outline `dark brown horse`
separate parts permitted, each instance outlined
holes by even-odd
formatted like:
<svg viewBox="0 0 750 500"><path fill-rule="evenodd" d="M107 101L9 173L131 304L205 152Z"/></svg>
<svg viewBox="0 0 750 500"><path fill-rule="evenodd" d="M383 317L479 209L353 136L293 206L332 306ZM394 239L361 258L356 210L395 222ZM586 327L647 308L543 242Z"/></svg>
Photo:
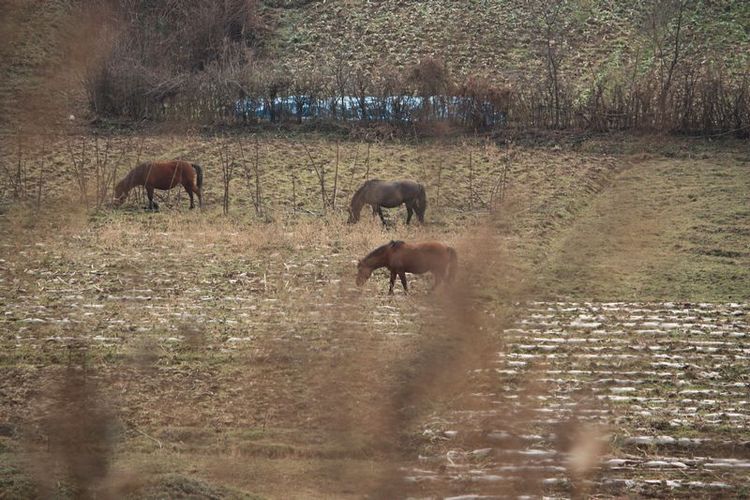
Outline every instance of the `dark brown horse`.
<svg viewBox="0 0 750 500"><path fill-rule="evenodd" d="M424 215L427 205L426 193L424 187L415 181L405 180L388 182L382 180L374 179L365 182L353 195L350 207L349 223L353 223L359 220L361 210L365 204L372 205L373 214L378 214L383 224L387 224L381 208L393 208L405 203L407 210L407 223L408 225L415 211L420 222L424 223Z"/></svg>
<svg viewBox="0 0 750 500"><path fill-rule="evenodd" d="M405 292L408 292L406 277L405 273L421 274L432 271L434 278L433 290L443 281L452 282L457 268L457 255L454 249L439 242L428 242L411 244L400 241L393 241L381 246L371 252L357 263L358 272L356 280L357 285L361 286L367 281L374 270L386 266L390 271L390 283L389 294L393 294L393 290L396 276L400 277Z"/></svg>
<svg viewBox="0 0 750 500"><path fill-rule="evenodd" d="M194 208L193 194L197 195L201 208L202 204L201 190L203 182L203 171L201 166L187 162L174 160L176 161L156 161L142 163L131 170L117 185L115 189L115 204L118 206L123 203L131 189L137 186L145 186L149 202L148 209L158 209L158 204L153 201L154 189L169 190L179 185L184 187L190 197L190 209Z"/></svg>

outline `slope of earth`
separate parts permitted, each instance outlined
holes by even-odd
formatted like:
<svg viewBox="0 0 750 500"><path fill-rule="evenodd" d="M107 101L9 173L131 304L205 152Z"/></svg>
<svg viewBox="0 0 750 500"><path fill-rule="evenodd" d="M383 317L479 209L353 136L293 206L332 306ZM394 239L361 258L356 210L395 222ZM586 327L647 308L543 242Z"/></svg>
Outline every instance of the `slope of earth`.
<svg viewBox="0 0 750 500"><path fill-rule="evenodd" d="M477 0L458 2L449 0L413 1L390 0L375 2L362 0L328 1L265 0L259 8L273 30L262 40L260 56L284 74L294 74L303 82L318 76L331 83L337 67L361 68L366 72L381 66L403 68L430 57L444 61L459 83L467 76L482 76L498 83L510 83L543 75L546 44L542 19L549 3L514 0ZM66 121L70 113L80 116L86 115L86 93L82 84L101 57L105 55L118 28L107 29L109 16L95 7L69 0L46 0L39 2L6 0L0 4L3 14L0 20L0 72L0 128L14 130L27 121L42 127ZM637 62L652 55L656 45L664 42L665 33L649 33L648 21L665 22L650 2L595 1L562 2L554 32L560 32L560 75L566 85L578 90L598 77L626 78L615 70L625 62ZM747 1L725 0L691 4L683 41L683 56L704 59L726 59L728 71L746 71L750 13ZM571 93L584 99L585 91ZM82 14L75 9L83 4Z"/></svg>
<svg viewBox="0 0 750 500"><path fill-rule="evenodd" d="M750 207L747 202L750 189L750 156L739 150L735 153L700 153L672 159L646 157L633 160L633 166L622 172L612 180L611 188L601 193L560 236L551 250L540 282L545 289L556 296L604 300L665 300L742 301L750 298Z"/></svg>
<svg viewBox="0 0 750 500"><path fill-rule="evenodd" d="M376 2L356 0L335 2L306 2L276 11L278 29L275 40L270 45L274 54L292 70L308 73L320 70L322 64L351 64L367 69L379 66L405 67L429 57L444 61L456 76L481 75L498 82L514 81L518 74L534 75L543 66L546 47L543 19L545 12L553 12L552 3L509 0L477 0L458 2L449 0L413 1L389 0ZM576 86L588 81L610 65L617 66L621 61L634 59L642 41L648 49L648 21L654 19L660 23L659 13L652 13L653 3L597 1L562 2L552 32L563 32L564 45L561 71L568 82ZM712 53L736 60L739 68L746 64L743 53L747 42L750 11L744 2L725 1L697 6L689 21L691 33L686 40L699 40L703 47L724 47Z"/></svg>
<svg viewBox="0 0 750 500"><path fill-rule="evenodd" d="M102 47L92 48L90 44L94 31L82 18L72 20L70 14L74 3L67 0L46 0L42 2L28 2L21 0L6 0L0 3L0 74L0 131L14 132L19 129L40 131L53 125L65 122L71 112L78 114L81 104L85 102L82 84L88 66L96 57L96 51Z"/></svg>
<svg viewBox="0 0 750 500"><path fill-rule="evenodd" d="M552 432L531 417L563 412L569 391L583 392L579 421L592 414L619 427L618 434L592 453L617 469L596 483L619 493L619 481L640 481L644 491L668 492L672 486L651 483L656 466L688 471L686 482L736 484L734 472L745 465L741 435L746 407L731 384L745 384L743 336L747 324L745 304L520 303L517 324L509 328L502 311L527 298L528 283L545 284L546 271L555 276L569 237L597 219L661 200L656 189L640 203L629 203L627 175L641 168L628 155L520 148L513 155L483 144L443 145L376 144L369 147L353 143L339 143L341 199L337 211L322 212L314 168L302 166L309 155L329 172L335 171L336 144L320 139L261 138L265 218L252 215L253 183L241 176L232 185L231 216L221 215L220 157L228 152L224 140L189 137L147 137L140 147L125 147L119 173L137 157L191 157L206 165L206 209L189 213L167 196L161 213L143 213L132 198L125 209L84 212L75 207L75 176L67 175L62 187L46 198L47 211L11 206L0 218L5 238L0 249L0 401L0 487L20 498L49 487L69 497L85 488L103 495L240 497L252 493L271 498L358 498L389 483L430 476L431 492L473 491L455 483L475 478L492 489L510 469L495 470L499 451L468 445L498 438L509 455L551 458L549 463L530 464L536 478L558 480L568 446L550 442ZM473 287L481 322L442 306L441 294L428 295L429 279L411 277L412 295L386 296L386 273L376 273L362 291L353 286L354 261L378 244L397 238L443 240L458 248L464 281ZM428 184L431 202L425 227L394 224L387 231L368 218L355 226L343 224L342 202L365 176L395 177L406 173ZM448 383L490 374L491 384L446 403L414 388L405 401L397 397L420 373L420 355L434 351L444 324L453 324L447 351L480 350L500 363L457 365L440 356L426 373ZM536 426L521 435L497 433L495 414L477 422L474 409L492 407L502 394L535 403L519 415ZM709 203L692 215L727 232L735 205ZM503 165L509 165L507 193L488 224L480 223ZM67 143L47 145L44 164L68 165ZM747 185L711 175L705 184L747 196ZM422 401L418 414L433 412L435 419L400 421L394 408L410 407ZM684 167L690 148L678 158L650 158L663 172ZM668 447L682 438L710 440L694 454ZM480 430L479 438L446 443L444 430ZM111 466L105 470L64 471L81 465L80 455ZM743 156L716 148L725 163L741 171ZM591 232L602 263L613 249ZM397 435L405 453L394 459L386 443ZM486 332L493 344L470 344L476 329ZM633 457L653 444L654 463ZM719 468L729 472L710 482L705 471ZM671 294L655 271L650 285ZM414 472L412 461L421 453L427 465ZM698 419L685 415L694 405L704 409ZM564 281L544 293L568 293ZM707 289L699 283L684 296L700 295ZM561 481L551 491L566 494L567 486ZM393 462L408 469L392 477ZM640 418L626 418L637 403ZM602 277L589 285L600 294ZM724 300L719 283L711 296ZM608 211L601 207L609 199L617 200ZM437 452L451 460L435 464ZM729 277L733 266L717 268ZM716 217L703 220L710 207Z"/></svg>
<svg viewBox="0 0 750 500"><path fill-rule="evenodd" d="M613 176L605 189L597 191L571 221L555 233L537 265L534 296L556 296L559 301L529 303L514 325L497 337L498 355L494 364L478 365L466 375L474 390L449 411L436 412L423 430L429 441L415 463L403 466L412 495L456 495L482 499L511 493L561 496L638 494L687 498L747 495L746 481L750 460L750 435L747 431L750 373L748 369L750 233L747 199L750 192L750 158L742 148L724 151L683 151L667 146L668 156L631 152L655 146L625 142L618 147L629 152L628 166Z"/></svg>

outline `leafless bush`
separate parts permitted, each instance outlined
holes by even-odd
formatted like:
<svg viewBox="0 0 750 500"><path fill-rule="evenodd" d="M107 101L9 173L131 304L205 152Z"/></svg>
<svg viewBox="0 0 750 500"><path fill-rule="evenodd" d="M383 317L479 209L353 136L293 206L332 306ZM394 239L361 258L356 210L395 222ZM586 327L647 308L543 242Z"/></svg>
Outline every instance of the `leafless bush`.
<svg viewBox="0 0 750 500"><path fill-rule="evenodd" d="M331 197L331 206L334 211L336 210L337 193L338 189L339 167L339 158L340 146L339 141L336 141L336 153L334 167L334 180L333 189Z"/></svg>
<svg viewBox="0 0 750 500"><path fill-rule="evenodd" d="M75 138L69 138L67 142L67 148L72 164L72 168L78 189L80 201L85 207L88 207L88 179L89 175L87 143L86 137L80 137L76 145Z"/></svg>
<svg viewBox="0 0 750 500"><path fill-rule="evenodd" d="M302 143L308 158L310 168L314 171L319 182L321 199L321 206L323 213L325 213L328 205L328 199L326 189L326 179L325 162L318 163L313 157L305 143Z"/></svg>
<svg viewBox="0 0 750 500"><path fill-rule="evenodd" d="M554 119L550 125L554 128L560 128L564 125L563 112L564 104L563 87L564 83L561 76L561 66L566 53L568 33L572 27L568 21L572 17L567 13L570 6L566 0L555 0L551 1L545 1L534 4L532 8L540 19L543 36L539 44L539 50L545 61L547 83L550 105Z"/></svg>
<svg viewBox="0 0 750 500"><path fill-rule="evenodd" d="M28 190L28 161L26 149L25 138L21 133L16 134L15 155L15 163L10 158L10 154L5 161L0 162L3 172L2 178L4 179L5 188L9 193L11 198L15 200L22 200L26 198Z"/></svg>
<svg viewBox="0 0 750 500"><path fill-rule="evenodd" d="M401 71L389 64L383 64L378 67L375 72L375 77L374 86L377 92L376 96L379 100L380 114L385 117L390 106L391 119L395 121L400 121L406 118L406 111L405 107L404 96L408 94L408 85Z"/></svg>
<svg viewBox="0 0 750 500"><path fill-rule="evenodd" d="M117 167L122 161L126 153L130 150L133 139L129 137L126 141L120 148L119 156L115 151L116 147L113 144L112 137L108 136L103 141L99 135L95 135L93 140L94 141L93 156L94 161L93 165L95 181L95 202L97 209L105 206L109 201L113 193L114 186L117 180Z"/></svg>
<svg viewBox="0 0 750 500"><path fill-rule="evenodd" d="M512 141L508 140L506 143L507 148L496 176L496 180L490 192L489 203L489 208L491 212L495 212L499 206L501 206L505 200L507 187L509 180L509 174L512 168L513 161L515 157Z"/></svg>
<svg viewBox="0 0 750 500"><path fill-rule="evenodd" d="M713 56L712 49L693 42L696 5L682 0L661 0L643 10L642 31L631 52L613 53L612 59L594 68L592 78L570 80L572 41L581 21L570 1L533 1L529 5L537 38L531 41L538 62L515 74L491 79L481 74L469 74L456 86L445 61L429 56L410 68L398 69L387 61L356 65L351 53L341 50L312 69L303 66L282 67L274 60L263 58L259 46L269 29L258 0L233 0L209 4L193 0L176 5L166 0L144 3L133 0L121 0L117 5L118 18L124 26L106 58L87 73L85 83L91 108L97 115L214 124L257 122L256 111L271 122L294 121L301 124L306 117L340 121L355 136L391 137L407 134L442 135L456 125L474 130L509 126L528 129L669 130L684 132L746 134L748 130L748 73Z"/></svg>
<svg viewBox="0 0 750 500"><path fill-rule="evenodd" d="M243 172L248 186L254 194L253 199L253 204L255 208L256 215L262 216L264 212L263 205L261 178L262 177L260 163L260 143L257 134L253 143L254 153L251 163L252 169L247 166L249 162L245 152L241 139L237 139L240 153L242 160ZM293 198L296 198L296 180L293 176L292 180L293 184ZM296 209L296 200L294 200L295 207Z"/></svg>
<svg viewBox="0 0 750 500"><path fill-rule="evenodd" d="M288 72L284 68L280 68L276 65L270 62L260 68L258 72L258 86L261 90L261 98L264 100L266 108L269 110L271 123L276 122L282 118L283 110L276 106L276 98L286 95L291 84Z"/></svg>
<svg viewBox="0 0 750 500"><path fill-rule="evenodd" d="M123 35L134 44L146 65L155 66L168 61L176 70L192 72L203 70L209 63L220 60L228 44L252 48L256 46L267 30L267 24L261 13L259 0L228 0L220 2L205 2L198 0L183 1L178 5L168 0L157 0L146 5L138 0L120 0L118 12L120 19L126 23L127 30Z"/></svg>
<svg viewBox="0 0 750 500"><path fill-rule="evenodd" d="M121 0L117 5L116 13L119 22L123 27L112 49L100 65L91 69L84 79L91 109L100 116L119 116L135 119L166 117L194 120L207 119L216 120L225 118L227 104L235 100L242 85L238 72L252 60L253 49L267 29L256 0L232 0L217 2L188 1L176 6L166 0L144 4L135 0Z"/></svg>
<svg viewBox="0 0 750 500"><path fill-rule="evenodd" d="M294 112L297 123L302 123L303 118L306 110L312 111L316 107L316 103L320 101L326 92L322 77L317 71L304 68L299 71L292 71L292 75L290 85L290 92L293 97L295 107Z"/></svg>
<svg viewBox="0 0 750 500"><path fill-rule="evenodd" d="M506 113L510 107L511 90L507 87L498 87L485 78L477 77L469 77L458 89L458 94L467 98L458 114L463 117L465 124L476 130L486 129L492 125L498 113Z"/></svg>
<svg viewBox="0 0 750 500"><path fill-rule="evenodd" d="M233 160L231 152L231 142L225 136L221 141L219 147L219 154L221 166L223 194L222 201L223 212L225 215L229 213L230 190L230 183L234 176L234 172L237 165L235 161Z"/></svg>
<svg viewBox="0 0 750 500"><path fill-rule="evenodd" d="M340 118L346 119L345 112L343 108L343 101L348 92L352 76L352 70L350 58L350 54L340 52L335 55L334 60L329 67L330 81L329 89L331 117L336 120L337 116L337 104L340 100L342 105Z"/></svg>
<svg viewBox="0 0 750 500"><path fill-rule="evenodd" d="M133 142L133 138L129 137L120 145L115 144L111 136L102 137L98 134L94 134L93 137L82 136L78 137L66 137L66 144L71 163L71 168L78 190L79 198L84 207L90 207L101 208L107 205L111 199L114 187L118 179L117 166L122 163L124 157L131 149ZM138 155L139 159L142 146L142 140Z"/></svg>
<svg viewBox="0 0 750 500"><path fill-rule="evenodd" d="M423 98L423 105L420 111L420 118L423 120L430 120L437 117L433 104L438 104L438 107L445 108L445 102L439 104L431 102L436 99L444 100L453 93L453 84L451 80L450 74L444 62L433 58L426 58L421 61L409 69L408 73L407 82L413 87L417 94Z"/></svg>
<svg viewBox="0 0 750 500"><path fill-rule="evenodd" d="M49 149L48 139L46 135L36 136L27 135L19 131L15 137L15 144L9 143L9 150L16 154L10 154L0 162L0 200L5 199L24 202L33 202L37 211L40 209L43 195L46 177L51 173L46 163L46 153Z"/></svg>

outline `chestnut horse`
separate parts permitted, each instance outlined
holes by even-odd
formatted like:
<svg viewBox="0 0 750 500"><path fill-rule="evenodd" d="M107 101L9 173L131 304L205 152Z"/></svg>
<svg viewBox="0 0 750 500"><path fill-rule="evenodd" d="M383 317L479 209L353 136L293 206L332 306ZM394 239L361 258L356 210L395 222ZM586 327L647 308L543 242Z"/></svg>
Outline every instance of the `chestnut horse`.
<svg viewBox="0 0 750 500"><path fill-rule="evenodd" d="M393 290L396 276L400 277L405 292L409 293L405 273L422 274L431 271L435 279L433 290L444 280L452 283L457 267L457 254L453 248L439 242L428 242L412 244L401 241L392 241L374 250L358 262L358 272L356 280L357 285L361 286L367 281L374 270L386 266L390 271L390 283L389 294L393 294Z"/></svg>
<svg viewBox="0 0 750 500"><path fill-rule="evenodd" d="M202 204L201 190L203 182L203 171L201 166L184 161L156 161L142 163L131 170L117 185L115 189L115 204L118 206L123 203L131 189L137 186L145 186L149 202L148 209L158 209L158 204L153 201L154 189L169 190L179 185L184 187L190 198L190 209L194 208L193 194L197 195L201 208Z"/></svg>
<svg viewBox="0 0 750 500"><path fill-rule="evenodd" d="M361 210L365 204L372 205L373 214L378 214L384 226L386 222L381 207L392 208L398 207L402 203L406 205L407 213L407 221L408 225L415 211L420 222L424 224L424 215L427 205L426 193L424 187L415 181L407 180L394 181L390 182L376 179L365 182L354 194L351 200L348 223L356 223L359 219Z"/></svg>

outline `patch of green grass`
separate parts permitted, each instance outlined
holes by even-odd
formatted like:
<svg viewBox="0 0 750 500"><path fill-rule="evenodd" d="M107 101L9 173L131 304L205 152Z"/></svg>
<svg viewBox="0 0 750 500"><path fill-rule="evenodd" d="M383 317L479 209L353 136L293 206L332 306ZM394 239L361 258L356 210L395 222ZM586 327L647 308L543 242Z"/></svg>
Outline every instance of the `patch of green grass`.
<svg viewBox="0 0 750 500"><path fill-rule="evenodd" d="M741 216L750 186L745 165L723 157L721 162L682 159L639 162L612 181L612 186L597 197L555 244L555 248L542 270L539 288L549 294L581 298L649 300L730 301L748 300L750 292L750 220Z"/></svg>

